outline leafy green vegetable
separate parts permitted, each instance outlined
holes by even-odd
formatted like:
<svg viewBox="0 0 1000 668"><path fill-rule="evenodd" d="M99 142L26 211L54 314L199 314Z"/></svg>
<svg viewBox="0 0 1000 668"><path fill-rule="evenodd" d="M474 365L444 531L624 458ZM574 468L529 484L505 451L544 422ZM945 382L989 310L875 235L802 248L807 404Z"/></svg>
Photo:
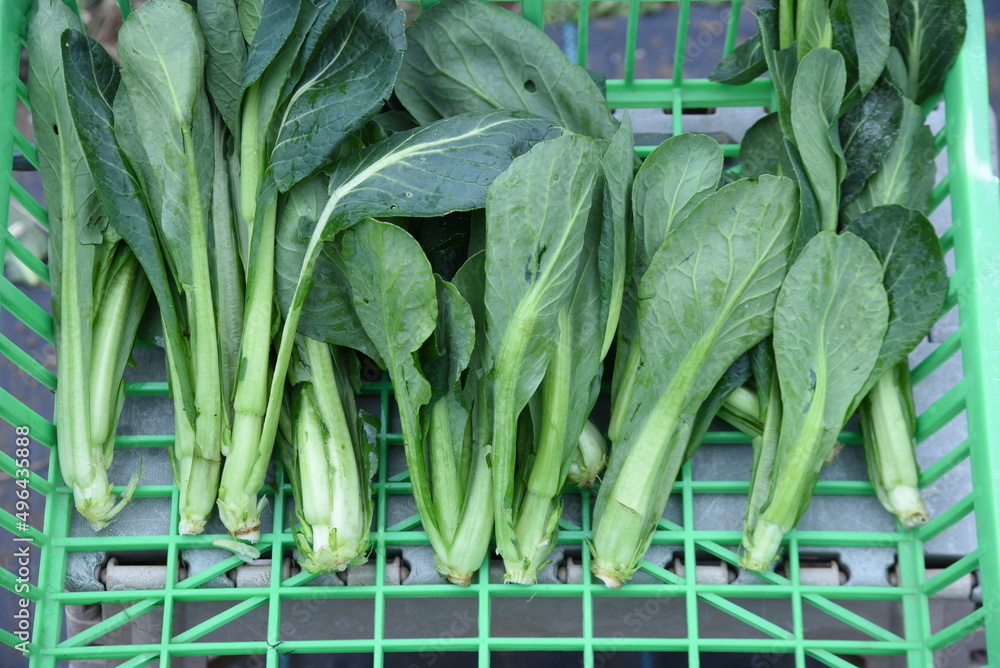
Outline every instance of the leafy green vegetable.
<svg viewBox="0 0 1000 668"><path fill-rule="evenodd" d="M491 480L487 468L485 443L472 435L482 436L482 415L474 415L466 390L477 395L479 378L473 373L465 389L460 381L472 357L477 334L472 309L456 287L433 275L430 265L416 241L398 226L367 219L343 233L343 251L354 309L389 372L401 421L406 459L418 512L434 550L437 569L451 581L466 586L486 555L492 528ZM476 409L486 409L485 401L475 401Z"/></svg>
<svg viewBox="0 0 1000 668"><path fill-rule="evenodd" d="M331 172L329 196L315 223L308 221L305 231L296 224L294 232L278 235L290 245L280 247L276 260L276 272L279 277L292 277L278 284L278 294L288 295L281 303L286 318L282 331L261 438L262 443L272 442L277 426L280 391L301 314L314 280L314 272L327 240L366 216L394 215L422 217L439 216L449 211L474 209L484 205L487 185L518 155L554 132L548 121L510 112L490 112L456 117L392 136L338 162ZM308 242L303 241L302 231L308 232Z"/></svg>
<svg viewBox="0 0 1000 668"><path fill-rule="evenodd" d="M738 46L719 63L708 76L709 80L730 85L742 85L748 83L767 71L767 63L764 56L762 40L759 34L755 34Z"/></svg>
<svg viewBox="0 0 1000 668"><path fill-rule="evenodd" d="M843 180L846 167L838 129L838 117L843 98L846 76L843 56L831 49L819 48L810 52L799 64L792 92L790 117L796 146L813 192L817 200L822 229L837 230L840 185Z"/></svg>
<svg viewBox="0 0 1000 668"><path fill-rule="evenodd" d="M215 162L213 128L207 96L202 88L205 46L195 14L190 7L176 0L151 3L131 14L119 33L122 85L114 99L115 135L139 177L174 285L181 291L188 342L177 347L182 354L176 355L168 349L169 378L174 387L187 375L193 387L174 390L176 439L171 457L181 494L181 533L200 533L214 506L219 475L226 412L223 403L219 344L209 243L212 208L211 197ZM193 397L193 411L188 412L180 398L188 394Z"/></svg>
<svg viewBox="0 0 1000 668"><path fill-rule="evenodd" d="M783 137L777 112L773 112L758 120L747 131L740 146L740 162L742 170L742 176L748 178L755 178L763 174L781 174L780 161Z"/></svg>
<svg viewBox="0 0 1000 668"><path fill-rule="evenodd" d="M770 332L774 303L786 269L798 213L795 186L789 179L764 175L757 180L740 180L706 196L674 230L654 257L639 286L638 340L643 354L623 431L616 440L595 512L593 572L610 586L617 588L634 573L667 502L670 489L688 450L689 438L697 412L731 364Z"/></svg>
<svg viewBox="0 0 1000 668"><path fill-rule="evenodd" d="M878 171L884 157L896 142L903 116L903 97L892 84L880 83L870 90L859 105L842 116L839 121L840 138L845 160L846 170L841 188L841 207L850 202L861 190L868 179Z"/></svg>
<svg viewBox="0 0 1000 668"><path fill-rule="evenodd" d="M242 36L236 3L231 0L201 0L197 6L198 20L205 39L207 52L206 73L206 86L214 104L232 133L237 130L239 103L242 91L241 80L247 57L247 46Z"/></svg>
<svg viewBox="0 0 1000 668"><path fill-rule="evenodd" d="M566 425L572 369L573 321L589 300L585 292L574 309L583 249L599 166L596 142L581 135L570 135L539 144L517 160L491 184L487 197L487 237L486 258L487 366L494 388L493 445L491 453L497 544L507 570L504 579L531 584L541 563L537 554L554 528L558 507L551 509L567 472L562 465L566 441L576 442L587 414L568 438ZM544 378L553 385L543 389L544 414L559 420L540 447L528 484L533 493L520 509L515 506L517 435L518 417ZM595 335L597 363L603 343L605 322L588 323ZM589 279L598 284L596 272L591 269ZM599 284L591 298L599 300ZM558 338L544 335L558 330ZM596 255L596 243L589 251Z"/></svg>
<svg viewBox="0 0 1000 668"><path fill-rule="evenodd" d="M850 109L868 94L882 73L889 55L890 41L889 9L886 0L834 0L830 10L830 17L832 25L832 47L844 56L847 73L847 83L842 110Z"/></svg>
<svg viewBox="0 0 1000 668"><path fill-rule="evenodd" d="M611 141L617 128L599 88L585 69L569 62L558 46L533 24L508 10L476 0L448 0L434 5L422 13L407 31L408 44L396 89L400 101L419 123L426 124L432 121L469 112L502 109L524 110L555 121L570 131Z"/></svg>
<svg viewBox="0 0 1000 668"><path fill-rule="evenodd" d="M875 367L865 384L865 399L860 402L865 449L871 478L881 501L888 510L899 516L904 525L911 528L927 522L928 513L921 499L917 480L919 473L915 456L915 421L906 356L927 334L941 311L947 294L948 280L941 247L933 226L922 213L896 205L875 207L853 221L847 229L867 242L882 264L890 311L888 327Z"/></svg>
<svg viewBox="0 0 1000 668"><path fill-rule="evenodd" d="M783 406L779 441L768 495L753 526L747 527L741 567L763 571L777 555L783 535L792 529L805 511L821 469L849 415L853 400L860 394L875 364L888 322L889 312L879 260L865 242L852 234L821 231L807 245L790 270L780 290L774 312L774 353Z"/></svg>
<svg viewBox="0 0 1000 668"><path fill-rule="evenodd" d="M919 106L907 99L903 99L900 126L894 142L882 159L880 169L868 178L858 195L845 205L842 215L849 220L874 207L887 204L899 204L920 211L929 211L936 173L934 162L936 152L932 133L924 123L923 116Z"/></svg>
<svg viewBox="0 0 1000 668"><path fill-rule="evenodd" d="M268 385L279 396L283 378L270 378L272 326L260 326L272 322L278 217L286 221L306 197L288 197L279 215L278 192L287 191L329 163L379 111L391 89L402 56L402 15L390 0L368 0L344 4L298 0L290 5L276 0L265 0L261 7L261 23L248 52L241 82L240 135L239 211L248 241L246 326L241 340L239 377L234 394L233 449L224 468L219 502L220 514L231 534L254 542L259 534L258 490L263 484L275 436L263 437L264 418L268 404ZM302 331L313 337L366 350L363 333L352 337L330 337L310 328ZM349 309L335 311L333 302L321 311L360 330ZM343 274L334 268L326 270L336 287ZM315 193L315 186L302 191Z"/></svg>
<svg viewBox="0 0 1000 668"><path fill-rule="evenodd" d="M905 94L916 103L920 104L942 89L945 77L950 67L955 60L965 38L966 29L965 0L895 0L892 21L892 45L898 49L907 68L908 76Z"/></svg>
<svg viewBox="0 0 1000 668"><path fill-rule="evenodd" d="M612 414L609 435L613 442L621 434L631 400L631 394L642 359L637 341L638 288L653 257L676 226L704 199L716 190L720 182L724 156L717 142L706 136L685 133L667 140L651 152L637 172L632 189L633 211L636 245L633 277L625 296L618 330L615 369L612 388Z"/></svg>
<svg viewBox="0 0 1000 668"><path fill-rule="evenodd" d="M377 421L371 416L357 411L354 398L358 365L352 354L306 337L301 337L289 375L293 395L286 406L279 437L281 455L289 475L296 501L296 515L300 523L292 528L303 568L312 573L337 571L366 561L374 505L371 479L377 469ZM355 379L352 383L348 370L353 362Z"/></svg>

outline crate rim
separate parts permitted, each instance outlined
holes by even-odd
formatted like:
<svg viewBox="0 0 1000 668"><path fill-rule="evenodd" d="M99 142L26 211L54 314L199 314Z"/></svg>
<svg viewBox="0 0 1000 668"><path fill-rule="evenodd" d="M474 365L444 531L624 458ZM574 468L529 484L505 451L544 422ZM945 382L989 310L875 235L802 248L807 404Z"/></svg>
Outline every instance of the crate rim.
<svg viewBox="0 0 1000 668"><path fill-rule="evenodd" d="M932 635L926 615L926 584L919 581L900 582L902 603L915 609L923 604L923 612L907 616L920 621L921 628L908 628L898 645L917 663L932 660L933 651L980 625L985 628L989 653L1000 656L1000 535L1000 411L991 411L988 398L1000 396L1000 225L989 226L975 220L1000 211L1000 186L994 174L990 143L976 140L989 134L989 105L985 87L986 65L983 5L975 0L966 0L969 26L963 50L948 76L944 95L948 103L947 138L955 254L960 270L953 279L962 320L962 342L965 378L974 377L976 382L964 382L973 468L973 491L967 500L975 509L979 546L976 551L985 604L976 614ZM31 657L32 665L53 665L59 655L71 655L65 643L59 644L62 608L59 599L68 551L64 545L42 543L56 557L42 560L33 648L40 644L50 651ZM701 106L705 99L717 101L703 80L686 80L691 95L668 79L631 82L609 80L609 101L624 106L660 106L675 110L688 106ZM0 63L16 62L22 46L21 33L30 0L7 0L0 11ZM16 78L0 78L0 118L13 119L17 101ZM58 494L46 504L45 529L53 526L72 509L66 494ZM900 559L913 560L912 576L924 577L920 541L899 540ZM483 645L481 636L455 646L479 652L481 665L487 665L489 648L515 648L514 638ZM611 639L584 637L565 642L563 646L584 651L586 657L609 644ZM169 661L167 643L187 655L192 647L175 643L165 632L162 645L149 646L149 660ZM710 638L677 642L677 649L687 648L695 660L699 647L726 646ZM8 132L0 135L0 156L9 175L14 141ZM451 595L489 597L499 586L483 584ZM771 93L751 86L744 103L767 103ZM379 545L379 569L384 569L385 525L372 535ZM375 654L400 648L399 642L376 640ZM522 0L526 9L539 16L544 0ZM801 639L786 644L798 657L809 651ZM11 177L0 181L0 195L11 196ZM682 587L681 597L697 597L693 584ZM58 485L57 466L51 466L50 486ZM232 646L216 647L210 643L198 646L229 653ZM289 649L308 651L310 644L304 641ZM790 596L807 596L796 583ZM168 566L176 568L177 550L173 549ZM13 424L8 408L2 408L0 416ZM0 398L8 405L11 397L0 387ZM54 623L41 623L45 615L56 616ZM0 234L0 252L5 250L6 236ZM271 657L275 656L273 646L261 648ZM584 588L585 607L593 594ZM690 480L685 480L684 494L690 494ZM275 548L284 540L273 535ZM968 267L987 270L983 275ZM166 599L175 586L168 585ZM790 548L799 540L792 536ZM830 652L841 646L833 642ZM685 7L693 0L682 0Z"/></svg>

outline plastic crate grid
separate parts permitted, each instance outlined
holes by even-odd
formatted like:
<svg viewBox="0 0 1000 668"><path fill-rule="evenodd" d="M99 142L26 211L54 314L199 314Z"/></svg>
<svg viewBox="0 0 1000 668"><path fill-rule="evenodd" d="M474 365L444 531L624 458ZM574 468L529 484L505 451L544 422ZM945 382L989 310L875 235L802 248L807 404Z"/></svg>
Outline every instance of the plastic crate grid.
<svg viewBox="0 0 1000 668"><path fill-rule="evenodd" d="M978 0L968 0L969 28L966 45L946 84L944 127L935 135L938 150L947 152L948 171L938 181L934 204L950 203L953 224L941 238L955 265L944 313L957 307L962 324L912 369L917 385L960 352L965 376L918 416L918 441L926 440L957 418L968 422L968 437L923 471L921 486L931 486L971 458L971 491L917 530L866 531L802 528L789 535L783 569L729 582L705 582L695 575L706 558L734 571L741 527L707 529L695 503L706 494L725 495L741 502L749 486L745 479L701 479L697 459L685 465L670 504L676 513L663 518L652 543L671 549L671 563L644 562L639 580L613 593L589 575L592 494L580 492L577 514L563 518L558 544L582 566L582 582L523 587L490 581L488 562L468 589L445 584L386 585L387 554L428 543L416 514L389 522L392 499L410 494L407 472L390 470L391 453L402 445L394 424L390 385L385 379L365 384L364 391L379 406L381 461L376 480L377 506L373 539L374 585L326 586L306 573L282 573L293 544L285 511L291 493L279 464L274 485L265 489L276 512L259 545L264 559L274 556L265 586L218 589L203 586L243 563L234 556L180 580L181 550L207 548L219 534L177 535L177 491L171 484L140 485L135 499L159 499L170 507L169 533L144 536L71 536L72 498L59 476L52 415L39 415L0 386L0 415L6 423L0 467L9 476L19 475L13 447L16 427L28 426L33 447L51 449L48 479L29 473L28 486L46 499L43 528L21 527L12 507L0 509L0 527L17 537L30 538L41 560L28 591L20 594L14 563L0 569L0 585L33 601L32 666L52 666L71 659L112 659L124 666L169 665L179 656L260 655L264 665L276 667L282 654L369 653L376 667L392 662L389 653L443 651L471 652L484 667L496 651L556 650L568 652L567 661L596 667L627 651L671 651L696 667L702 652L754 653L769 666L786 654L801 668L809 657L829 666L852 666L852 656L894 655L902 665L928 666L957 658L949 648L982 627L990 650L1000 657L1000 413L1000 211L988 140L983 14ZM766 78L737 88L685 77L685 49L693 33L688 21L694 0L669 3L677 12L677 35L666 39L661 58L673 60L672 79L639 79L634 76L641 3L621 2L628 10L621 78L606 83L611 108L662 109L670 114L670 132L685 131L688 109L769 106L774 95ZM0 8L0 163L8 176L0 180L0 199L11 198L44 225L45 210L14 178L10 169L15 149L37 167L35 149L13 124L18 103L29 107L27 89L17 78L29 0L7 0ZM124 591L65 591L69 553L157 554L167 566L164 588ZM804 554L848 548L895 549L897 582L877 586L812 584L800 577ZM570 601L579 632L560 635L533 628L512 636L490 634L505 601L531 599L543 607L546 596ZM296 638L294 618L323 609L337 625L336 602L364 601L372 632L355 639ZM446 598L469 614L461 629L408 638L399 613L402 601ZM928 577L924 545L973 515L979 547ZM939 628L930 612L930 598L975 571L983 593L982 603L966 615ZM5 276L0 283L0 307L48 342L54 341L51 318ZM72 637L63 638L65 607L115 603L122 610ZM0 337L0 352L31 381L54 391L57 377L6 337ZM820 481L816 496L845 504L875 494L864 476ZM163 617L158 641L141 644L101 644L103 636L154 615ZM586 65L593 2L569 0L576 3L576 51L580 65ZM260 630L254 637L202 640L247 615L260 616ZM178 609L212 601L224 609L189 628L174 628ZM48 270L8 231L0 244L46 281ZM855 640L813 635L810 620L818 614L850 628ZM726 54L735 46L742 0L714 4L727 10L724 35ZM170 434L118 436L118 448L161 448L173 441ZM706 609L731 617L733 632L720 638L700 631ZM898 622L890 625L867 618L858 602L883 602L898 612ZM139 381L128 384L129 398L166 395L164 382ZM521 15L541 26L545 20L545 0L522 0ZM725 445L747 441L736 432L712 431L705 442ZM790 624L776 622L767 612L775 606L788 608ZM0 640L13 647L22 640L4 628ZM857 432L844 433L849 448L860 442ZM737 156L739 144L726 144L726 156ZM609 631L624 622L629 633ZM669 609L672 629L662 627Z"/></svg>

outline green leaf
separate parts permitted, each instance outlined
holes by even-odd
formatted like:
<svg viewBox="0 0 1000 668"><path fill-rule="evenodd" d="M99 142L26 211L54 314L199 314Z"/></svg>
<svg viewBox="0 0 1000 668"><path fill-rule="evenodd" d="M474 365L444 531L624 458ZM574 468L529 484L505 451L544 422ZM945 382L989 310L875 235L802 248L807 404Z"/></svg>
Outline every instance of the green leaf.
<svg viewBox="0 0 1000 668"><path fill-rule="evenodd" d="M929 212L936 174L935 161L936 151L933 135L929 127L925 125L922 111L918 105L904 98L901 123L895 141L882 160L880 169L869 178L860 192L844 209L847 219L855 218L863 212L880 205L899 204L925 213Z"/></svg>
<svg viewBox="0 0 1000 668"><path fill-rule="evenodd" d="M942 89L946 74L957 57L965 38L966 26L965 0L897 0L898 11L893 16L892 44L899 49L908 70L908 82L904 93L918 105Z"/></svg>
<svg viewBox="0 0 1000 668"><path fill-rule="evenodd" d="M407 132L398 133L336 163L330 171L330 198L327 206L333 205L328 226L321 234L326 239L364 216L383 217L435 217L451 211L470 210L484 206L487 187L510 163L513 158L558 132L547 122L540 118L515 112L500 111L457 116Z"/></svg>
<svg viewBox="0 0 1000 668"><path fill-rule="evenodd" d="M735 359L770 332L771 313L787 260L797 217L796 189L790 179L765 175L756 180L742 179L707 197L676 229L644 275L639 290L639 319L644 373L658 375L661 388L667 385L694 349L706 356L697 375L707 380L687 388L688 403L698 407ZM664 285L673 286L668 294L659 287Z"/></svg>
<svg viewBox="0 0 1000 668"><path fill-rule="evenodd" d="M764 56L764 47L759 33L749 38L737 47L720 61L708 76L709 80L730 85L743 85L749 83L767 71L767 62Z"/></svg>
<svg viewBox="0 0 1000 668"><path fill-rule="evenodd" d="M297 182L326 164L341 142L370 119L381 109L393 86L405 43L403 36L403 15L390 0L366 0L351 4L346 13L324 33L283 113L270 163L279 190L286 191Z"/></svg>
<svg viewBox="0 0 1000 668"><path fill-rule="evenodd" d="M742 176L748 178L754 178L764 174L772 174L776 175L780 173L780 160L783 137L777 111L773 112L758 120L747 130L740 147L740 162L742 169Z"/></svg>
<svg viewBox="0 0 1000 668"><path fill-rule="evenodd" d="M207 48L206 85L211 98L230 131L235 134L238 126L239 105L242 92L242 78L247 59L247 46L241 31L237 7L233 0L199 0L197 7L198 18Z"/></svg>
<svg viewBox="0 0 1000 668"><path fill-rule="evenodd" d="M877 381L893 367L906 360L907 356L928 333L940 314L948 290L948 277L940 242L932 224L921 212L896 205L874 207L852 221L846 229L867 242L882 265L884 286L888 296L890 312L887 329L877 360L861 394L866 394Z"/></svg>
<svg viewBox="0 0 1000 668"><path fill-rule="evenodd" d="M823 229L837 230L840 185L844 177L845 167L837 123L844 92L846 75L843 57L838 52L825 48L819 48L810 52L799 64L792 93L791 108L791 123L794 135L794 140L817 201Z"/></svg>
<svg viewBox="0 0 1000 668"><path fill-rule="evenodd" d="M354 309L346 268L338 244L328 243L322 249L312 275L313 285L303 305L298 331L308 337L361 351L378 362L382 359L368 337ZM287 315L291 303L297 277L304 257L305 245L298 235L303 220L309 225L317 220L327 199L328 180L320 174L300 182L289 192L281 209L276 242L276 296L283 315Z"/></svg>
<svg viewBox="0 0 1000 668"><path fill-rule="evenodd" d="M193 9L178 0L168 0L149 5L131 15L120 30L118 50L122 66L122 79L134 116L134 127L147 164L144 188L172 271L180 282L189 286L192 282L189 197L199 197L203 212L207 212L211 184L212 152L211 127L207 99L202 88L204 65L204 42ZM208 153L195 154L195 160L208 168L197 168L200 188L198 194L191 190L187 169L189 162L188 147L193 151L208 148Z"/></svg>
<svg viewBox="0 0 1000 668"><path fill-rule="evenodd" d="M515 539L515 497L519 479L528 473L529 461L514 467L518 456L517 419L544 377L557 340L550 333L559 330L568 300L572 297L576 284L598 173L600 155L595 141L582 135L569 135L539 144L512 162L510 168L494 180L487 193L486 288L487 342L485 366L494 385L494 427L491 457L497 544L511 574L519 568L525 556ZM603 321L600 333L603 342Z"/></svg>
<svg viewBox="0 0 1000 668"><path fill-rule="evenodd" d="M796 231L796 236L790 258L792 261L796 258L809 240L822 229L822 222L818 202L797 149L791 141L786 138L781 147L781 173L790 176L798 184L799 200L799 219Z"/></svg>
<svg viewBox="0 0 1000 668"><path fill-rule="evenodd" d="M303 4L312 4L307 0L263 0L255 4L259 10L259 30L255 30L253 38L246 41L251 45L248 52L245 69L242 74L242 88L245 90L258 81L289 39L295 33L294 29L302 13L301 8ZM243 24L242 1L240 11L241 27ZM250 2L251 7L256 3Z"/></svg>
<svg viewBox="0 0 1000 668"><path fill-rule="evenodd" d="M476 329L472 309L460 293L457 287L435 275L436 294L438 307L436 328L420 350L421 367L432 389L432 402L448 394L461 395L461 376L469 365L476 339Z"/></svg>
<svg viewBox="0 0 1000 668"><path fill-rule="evenodd" d="M758 526L767 521L777 522L785 532L791 529L806 509L818 475L848 417L848 413L874 367L886 330L889 314L888 302L882 283L882 268L876 256L864 241L851 233L837 234L823 230L812 239L790 269L780 292L774 314L774 350L783 406L781 432L769 497L762 508Z"/></svg>
<svg viewBox="0 0 1000 668"><path fill-rule="evenodd" d="M633 186L633 210L636 240L635 276L642 278L654 254L660 249L669 234L699 203L716 190L721 178L723 163L723 153L719 143L707 136L683 133L665 141L650 154L637 172Z"/></svg>
<svg viewBox="0 0 1000 668"><path fill-rule="evenodd" d="M85 246L101 241L102 216L85 154L76 135L68 101L60 48L60 37L67 31L79 32L82 27L78 17L63 3L56 0L41 0L33 5L28 24L28 48L31 54L28 77L35 141L50 230L49 245L49 263L53 301L58 306L61 298L62 246L63 220L73 221L74 229L71 233L78 237L77 283L82 286L90 285L93 280L86 276L93 270L94 249ZM89 288L80 291L82 313L89 310ZM71 181L72 185L64 192L62 183ZM59 320L59 308L55 308L56 326Z"/></svg>
<svg viewBox="0 0 1000 668"><path fill-rule="evenodd" d="M435 281L428 262L418 244L408 233L394 225L367 218L343 235L343 253L354 306L365 330L381 357L387 362L394 384L404 383L408 389L407 396L418 405L425 405L430 400L430 387L415 365L414 354L435 329L437 322L437 307Z"/></svg>
<svg viewBox="0 0 1000 668"><path fill-rule="evenodd" d="M665 507L673 483L685 455L696 414L722 376L735 360L770 333L774 304L787 268L798 213L796 188L788 178L765 175L756 180L742 179L706 197L675 229L655 255L639 287L638 325L642 359L623 431L616 440L595 510L595 573L613 586L630 577L651 539L652 532Z"/></svg>
<svg viewBox="0 0 1000 668"><path fill-rule="evenodd" d="M845 205L855 198L872 174L878 171L884 158L896 143L903 117L903 97L895 87L884 82L873 87L860 103L841 117L839 123L840 140L847 168L841 187L841 206Z"/></svg>
<svg viewBox="0 0 1000 668"><path fill-rule="evenodd" d="M126 167L124 156L116 143L114 131L115 119L111 103L120 81L115 63L99 44L78 32L70 30L63 34L62 55L72 112L88 164L96 178L97 194L115 229L127 242L146 273L159 306L166 345L175 360L184 359L182 330L183 312L179 294L168 272L158 241L158 234L146 206L139 182L131 170ZM194 408L189 364L175 364L179 379L177 391L181 392L184 405L193 414Z"/></svg>
<svg viewBox="0 0 1000 668"><path fill-rule="evenodd" d="M515 159L510 168L494 180L487 194L486 304L489 359L486 366L495 374L508 374L516 378L512 410L515 415L520 412L541 381L554 341L541 333L552 331L561 307L573 290L597 175L597 149L594 141L581 135L567 135L538 145L522 157Z"/></svg>
<svg viewBox="0 0 1000 668"><path fill-rule="evenodd" d="M555 43L535 25L506 9L476 0L454 0L434 5L422 13L407 31L408 44L395 93L407 109L421 124L457 114L495 109L523 110L547 118L576 133L611 140L617 128L600 90L585 69L570 62Z"/></svg>
<svg viewBox="0 0 1000 668"><path fill-rule="evenodd" d="M628 251L634 169L634 142L631 118L626 110L620 126L600 161L605 182L602 197L603 220L598 259L598 272L601 278L601 299L607 306L608 312L601 358L606 355L614 338L617 327L629 271Z"/></svg>
<svg viewBox="0 0 1000 668"><path fill-rule="evenodd" d="M428 262L417 242L402 229L388 223L366 219L344 233L343 251L355 309L370 339L387 365L401 419L407 463L418 509L425 529L436 543L439 539L438 528L432 509L424 445L418 421L419 411L432 399L432 388L420 369L416 353L435 329L438 315L435 280Z"/></svg>
<svg viewBox="0 0 1000 668"><path fill-rule="evenodd" d="M827 47L831 47L832 33L828 0L797 0L796 7L798 22L796 30L797 44L797 56L800 61L814 49Z"/></svg>
<svg viewBox="0 0 1000 668"><path fill-rule="evenodd" d="M811 455L812 471L817 473L848 417L848 409L868 378L879 354L888 323L889 309L883 283L882 267L874 253L862 239L850 233L839 235L825 230L814 237L790 269L778 297L774 318L774 349L784 409L782 433L795 438L803 429L804 422L812 410L820 411L825 446Z"/></svg>
<svg viewBox="0 0 1000 668"><path fill-rule="evenodd" d="M263 0L240 0L237 4L238 17L240 29L246 44L253 44L260 21Z"/></svg>
<svg viewBox="0 0 1000 668"><path fill-rule="evenodd" d="M624 395L639 363L637 314L638 304L638 286L649 265L650 260L661 247L672 230L687 216L689 212L719 186L723 164L723 153L717 142L706 136L686 133L667 139L649 155L637 172L632 190L634 253L632 280L628 283L619 320L611 401L622 409L631 402ZM614 423L620 423L624 416L620 416Z"/></svg>
<svg viewBox="0 0 1000 668"><path fill-rule="evenodd" d="M470 307L475 325L475 340L473 356L473 361L469 364L470 371L478 375L485 373L482 362L486 346L486 306L485 301L486 277L486 254L484 250L470 256L456 273L452 282L463 298Z"/></svg>
<svg viewBox="0 0 1000 668"><path fill-rule="evenodd" d="M832 46L844 56L847 73L847 84L842 109L854 107L872 89L886 65L890 48L889 10L886 0L834 0L830 16L832 24Z"/></svg>

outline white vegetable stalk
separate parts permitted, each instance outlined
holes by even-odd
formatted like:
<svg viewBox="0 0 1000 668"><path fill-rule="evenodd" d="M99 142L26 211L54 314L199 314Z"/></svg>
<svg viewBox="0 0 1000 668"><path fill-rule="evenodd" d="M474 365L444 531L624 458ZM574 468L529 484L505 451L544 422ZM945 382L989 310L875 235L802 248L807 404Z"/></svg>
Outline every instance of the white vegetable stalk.
<svg viewBox="0 0 1000 668"><path fill-rule="evenodd" d="M312 573L339 571L367 560L373 504L371 498L370 480L374 467L374 431L361 432L352 426L357 414L352 393L329 345L303 336L298 347L302 382L294 386L290 412L282 421L280 437L283 457L293 488L299 525L293 529L302 567ZM365 445L356 442L365 438Z"/></svg>

